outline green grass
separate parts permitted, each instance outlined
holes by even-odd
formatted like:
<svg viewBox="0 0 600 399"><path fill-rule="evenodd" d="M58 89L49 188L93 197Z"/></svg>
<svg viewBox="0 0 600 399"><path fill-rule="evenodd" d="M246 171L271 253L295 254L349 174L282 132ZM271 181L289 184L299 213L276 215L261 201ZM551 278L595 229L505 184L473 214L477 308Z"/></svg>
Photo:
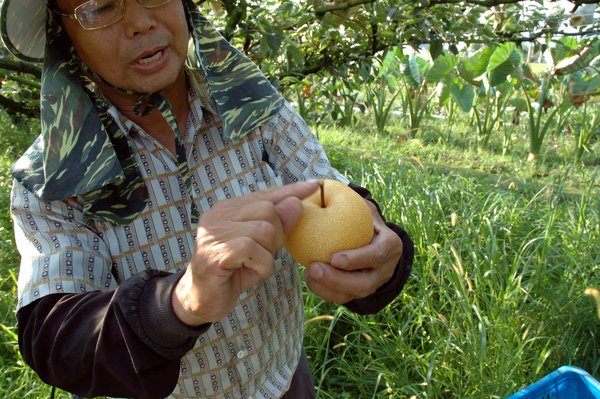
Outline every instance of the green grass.
<svg viewBox="0 0 600 399"><path fill-rule="evenodd" d="M399 298L377 316L360 317L340 308L325 304L308 294L307 348L323 398L500 398L508 396L564 364L576 364L600 378L599 296L593 297L594 289L600 289L600 206L598 166L553 161L551 152L535 166L507 156L468 152L452 143L427 143L427 139L400 142L392 135L381 137L333 128L318 131L334 163L354 180L370 188L389 218L403 225L412 234L417 250L413 275Z"/></svg>
<svg viewBox="0 0 600 399"><path fill-rule="evenodd" d="M352 129L319 127L318 134L335 166L354 181L370 188L388 217L405 227L414 239L416 251L414 270L401 296L379 314L361 317L306 293L306 347L321 398L504 398L564 364L578 365L600 379L600 291L600 255L600 179L598 142L580 163L570 162L571 139L558 136L536 164L526 163L527 144L516 130L509 155L502 155L499 137L484 153L471 150L468 126L457 124L449 135L443 123L429 125L412 140L407 139L399 126L386 135L376 135L368 121ZM15 277L18 266L8 211L10 180L8 166L31 140L36 124L12 125L9 119L0 114L0 146L2 150L0 227L2 234L0 261L0 352L0 398L48 398L51 392L22 362L16 346L14 308L16 301ZM61 391L57 397L68 398Z"/></svg>
<svg viewBox="0 0 600 399"><path fill-rule="evenodd" d="M0 252L0 398L49 398L51 389L38 379L35 373L25 365L18 351L15 312L17 294L16 281L18 273L18 255L15 247L9 210L10 192L12 181L9 171L10 166L27 147L37 134L39 128L35 122L22 121L17 124L4 114L0 112ZM56 398L70 398L70 394L60 393Z"/></svg>

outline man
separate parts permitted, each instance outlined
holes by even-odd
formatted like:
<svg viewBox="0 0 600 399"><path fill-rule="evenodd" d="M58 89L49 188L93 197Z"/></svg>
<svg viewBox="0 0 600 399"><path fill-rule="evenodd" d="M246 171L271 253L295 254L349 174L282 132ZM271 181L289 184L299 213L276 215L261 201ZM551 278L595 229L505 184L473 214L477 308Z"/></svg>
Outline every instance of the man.
<svg viewBox="0 0 600 399"><path fill-rule="evenodd" d="M316 189L315 178L331 178L350 183L330 165L320 144L289 104L273 89L257 68L219 35L190 0L57 0L46 5L44 0L5 0L2 7L2 36L7 47L23 60L43 61L41 136L13 167L14 182L12 203L16 240L22 257L18 301L19 345L24 358L47 383L84 396L257 398L314 398L314 385L302 347L303 310L299 270L282 246L284 233L301 217L301 200ZM404 286L412 264L412 241L401 228L383 220L367 189L350 185L369 202L375 225L372 244L333 255L330 263L309 264L304 274L308 287L326 300L338 303L360 313L376 312L390 302Z"/></svg>

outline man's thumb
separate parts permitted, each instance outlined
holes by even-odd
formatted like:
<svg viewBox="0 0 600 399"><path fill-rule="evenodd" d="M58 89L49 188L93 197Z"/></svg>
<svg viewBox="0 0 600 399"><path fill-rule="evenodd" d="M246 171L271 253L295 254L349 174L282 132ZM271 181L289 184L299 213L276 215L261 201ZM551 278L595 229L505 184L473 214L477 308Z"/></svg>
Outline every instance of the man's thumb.
<svg viewBox="0 0 600 399"><path fill-rule="evenodd" d="M287 233L297 222L300 218L302 214L303 210L303 206L301 200L296 197L287 197L281 201L276 204L275 207L278 213L283 226L284 232Z"/></svg>

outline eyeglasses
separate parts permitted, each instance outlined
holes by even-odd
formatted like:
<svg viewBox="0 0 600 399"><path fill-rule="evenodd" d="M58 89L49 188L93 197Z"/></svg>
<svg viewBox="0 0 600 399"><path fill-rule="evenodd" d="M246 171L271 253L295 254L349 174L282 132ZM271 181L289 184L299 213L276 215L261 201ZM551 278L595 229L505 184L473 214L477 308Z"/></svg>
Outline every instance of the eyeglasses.
<svg viewBox="0 0 600 399"><path fill-rule="evenodd" d="M122 19L125 13L125 9L124 0L90 0L74 8L74 13L65 13L59 10L51 9L52 12L60 16L77 20L84 30L93 30L106 27ZM145 8L155 8L167 3L171 0L137 0L139 4Z"/></svg>

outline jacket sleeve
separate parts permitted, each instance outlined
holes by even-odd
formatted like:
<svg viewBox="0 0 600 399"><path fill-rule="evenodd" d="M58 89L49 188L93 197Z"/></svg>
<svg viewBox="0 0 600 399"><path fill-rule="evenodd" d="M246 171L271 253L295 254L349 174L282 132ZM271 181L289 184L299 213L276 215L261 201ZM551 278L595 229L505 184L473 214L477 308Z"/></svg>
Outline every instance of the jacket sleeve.
<svg viewBox="0 0 600 399"><path fill-rule="evenodd" d="M197 337L205 331L209 325L205 325L195 328L183 324L171 309L171 291L181 275L152 270L139 274L127 280L116 291L73 294L50 294L20 309L17 314L18 322L19 346L24 359L46 383L86 397L105 396L144 398L163 398L172 392L178 379L180 358L192 348Z"/></svg>
<svg viewBox="0 0 600 399"><path fill-rule="evenodd" d="M365 199L373 203L376 207L380 215L388 227L394 231L401 238L403 245L403 252L399 261L391 278L374 293L364 298L356 299L345 304L347 308L359 314L371 314L376 313L393 301L402 290L411 272L414 254L414 245L409 235L399 226L393 223L386 221L377 202L372 198L371 194L367 189L354 184L350 182L349 186Z"/></svg>

